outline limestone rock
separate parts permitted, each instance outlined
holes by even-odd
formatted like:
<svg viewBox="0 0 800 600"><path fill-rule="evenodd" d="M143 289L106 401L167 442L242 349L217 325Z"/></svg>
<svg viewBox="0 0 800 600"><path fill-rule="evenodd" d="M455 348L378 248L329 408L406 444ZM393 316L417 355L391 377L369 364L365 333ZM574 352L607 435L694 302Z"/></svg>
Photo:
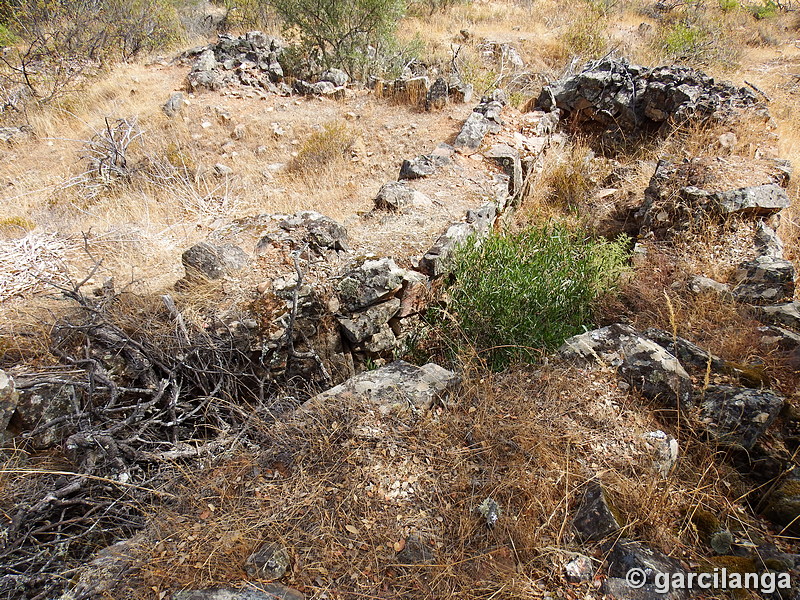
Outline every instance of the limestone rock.
<svg viewBox="0 0 800 600"><path fill-rule="evenodd" d="M136 537L118 542L101 550L90 560L79 567L74 575L66 592L58 600L77 600L85 598L104 598L115 597L114 592L119 584L130 578L135 560L137 546L142 539Z"/></svg>
<svg viewBox="0 0 800 600"><path fill-rule="evenodd" d="M352 395L377 405L380 410L387 413L396 408L404 411L412 407L417 410L428 410L435 402L444 400L455 390L460 380L456 374L432 363L419 367L403 361L396 361L378 369L361 373L339 385L324 392L307 401L306 406L310 409L339 395Z"/></svg>
<svg viewBox="0 0 800 600"><path fill-rule="evenodd" d="M714 193L711 197L716 203L719 209L725 214L746 213L761 216L768 216L788 207L790 203L788 196L783 188L775 184L767 184Z"/></svg>
<svg viewBox="0 0 800 600"><path fill-rule="evenodd" d="M182 255L182 262L188 276L199 274L211 280L219 279L244 268L249 263L249 258L245 252L237 246L230 244L219 246L206 242L201 242L186 250Z"/></svg>
<svg viewBox="0 0 800 600"><path fill-rule="evenodd" d="M183 93L179 92L172 93L162 108L162 109L166 116L172 118L180 114L185 104L185 99Z"/></svg>
<svg viewBox="0 0 800 600"><path fill-rule="evenodd" d="M329 82L338 87L342 87L347 85L350 79L348 75L340 69L332 68L327 70L319 77L319 81Z"/></svg>
<svg viewBox="0 0 800 600"><path fill-rule="evenodd" d="M522 187L523 181L522 165L519 152L513 148L505 144L496 144L483 154L485 157L497 163L510 178L509 187L509 193L513 196L520 192Z"/></svg>
<svg viewBox="0 0 800 600"><path fill-rule="evenodd" d="M457 249L473 236L481 239L487 236L497 217L497 211L495 203L490 203L474 211L468 211L464 222L453 224L438 238L434 244L419 261L419 270L431 277L437 277L449 273L453 266L453 262Z"/></svg>
<svg viewBox="0 0 800 600"><path fill-rule="evenodd" d="M379 333L392 317L396 315L400 309L401 301L397 298L392 298L385 302L371 306L359 312L336 317L350 343L358 344Z"/></svg>
<svg viewBox="0 0 800 600"><path fill-rule="evenodd" d="M307 242L314 248L319 250L326 249L341 251L345 251L349 249L347 229L341 224L334 220L315 211L303 211L281 221L279 225L283 230L294 233L299 229L304 230L299 239Z"/></svg>
<svg viewBox="0 0 800 600"><path fill-rule="evenodd" d="M629 325L615 324L567 339L559 351L567 359L593 362L597 360L618 368L621 375L627 382L639 390L646 397L669 407L686 404L691 396L691 379L678 360L664 348L640 334Z"/></svg>
<svg viewBox="0 0 800 600"><path fill-rule="evenodd" d="M390 212L404 212L415 204L430 204L430 199L420 192L415 190L403 182L400 181L396 182L388 182L381 187L374 201L375 209Z"/></svg>
<svg viewBox="0 0 800 600"><path fill-rule="evenodd" d="M481 112L472 112L467 119L464 124L454 143L455 147L473 150L478 149L481 145L485 136L488 132L490 127L490 122Z"/></svg>
<svg viewBox="0 0 800 600"><path fill-rule="evenodd" d="M689 371L695 370L704 373L710 362L711 372L719 372L723 370L725 365L724 360L686 339L668 332L654 328L650 328L643 332L644 336L659 344L679 360L681 364Z"/></svg>
<svg viewBox="0 0 800 600"><path fill-rule="evenodd" d="M573 520L573 526L580 541L584 542L600 540L618 531L624 524L609 503L605 490L597 480L591 480L588 484L581 501L575 513Z"/></svg>
<svg viewBox="0 0 800 600"><path fill-rule="evenodd" d="M445 145L440 145L431 154L417 156L416 158L404 160L401 167L399 178L401 180L417 179L433 175L437 169L450 163L450 157L452 154L452 148Z"/></svg>
<svg viewBox="0 0 800 600"><path fill-rule="evenodd" d="M244 566L245 570L249 577L259 579L268 579L273 580L281 578L286 572L290 564L290 557L288 551L282 545L270 542L267 542L247 558Z"/></svg>
<svg viewBox="0 0 800 600"><path fill-rule="evenodd" d="M770 256L776 258L783 258L784 245L775 230L769 226L763 221L759 221L757 226L755 238L755 245L760 254Z"/></svg>
<svg viewBox="0 0 800 600"><path fill-rule="evenodd" d="M63 416L75 413L80 405L80 401L76 387L70 384L42 383L29 387L20 387L16 408L14 413L16 424L23 432L29 432L34 430L39 426ZM47 448L63 442L62 430L58 427L51 427L31 440L34 446L41 448Z"/></svg>
<svg viewBox="0 0 800 600"><path fill-rule="evenodd" d="M705 388L703 396L696 402L700 410L699 422L717 442L723 445L741 447L748 450L752 449L758 439L775 419L784 405L784 399L771 391L736 387L724 385L712 385Z"/></svg>
<svg viewBox="0 0 800 600"><path fill-rule="evenodd" d="M735 276L738 283L733 290L733 294L738 300L755 304L778 303L792 298L794 293L794 268L792 263L785 259L762 255L752 261L744 262L738 266Z"/></svg>
<svg viewBox="0 0 800 600"><path fill-rule="evenodd" d="M719 282L704 276L695 275L691 277L688 285L688 289L695 294L699 294L711 292L715 293L724 298L733 298L730 286L727 284Z"/></svg>
<svg viewBox="0 0 800 600"><path fill-rule="evenodd" d="M768 346L776 346L782 350L789 351L794 350L800 347L800 334L782 327L776 326L762 326L757 329L761 335L761 343Z"/></svg>
<svg viewBox="0 0 800 600"><path fill-rule="evenodd" d="M360 310L387 298L400 290L405 276L406 271L397 266L393 259L389 258L368 260L343 276L336 287L342 306L346 311L353 312Z"/></svg>
<svg viewBox="0 0 800 600"><path fill-rule="evenodd" d="M794 301L782 304L770 305L754 306L753 309L758 316L758 318L764 322L787 326L800 331L800 302Z"/></svg>

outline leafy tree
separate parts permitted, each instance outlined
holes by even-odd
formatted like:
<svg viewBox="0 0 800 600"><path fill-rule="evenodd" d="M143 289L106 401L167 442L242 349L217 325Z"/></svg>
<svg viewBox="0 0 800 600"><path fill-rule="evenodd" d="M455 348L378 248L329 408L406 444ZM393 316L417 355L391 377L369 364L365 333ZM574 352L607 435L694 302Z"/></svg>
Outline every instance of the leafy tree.
<svg viewBox="0 0 800 600"><path fill-rule="evenodd" d="M318 54L324 66L342 68L352 76L356 76L367 69L368 63L376 58L384 47L392 45L395 26L407 7L404 0L272 0L272 5L289 30L297 34L305 51Z"/></svg>

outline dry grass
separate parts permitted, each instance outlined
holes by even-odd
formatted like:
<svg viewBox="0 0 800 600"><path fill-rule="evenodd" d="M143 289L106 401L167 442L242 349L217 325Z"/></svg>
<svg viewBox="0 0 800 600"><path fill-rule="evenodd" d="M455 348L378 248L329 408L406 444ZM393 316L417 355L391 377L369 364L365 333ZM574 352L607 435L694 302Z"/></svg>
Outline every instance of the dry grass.
<svg viewBox="0 0 800 600"><path fill-rule="evenodd" d="M292 558L292 569L282 581L310 595L325 594L339 598L405 598L419 593L431 598L528 598L565 585L560 569L574 550L570 518L587 479L600 476L627 522L624 534L650 541L678 558L692 557L693 532L684 515L700 505L725 519L742 519L736 500L741 491L731 470L717 465L714 449L683 437L686 454L668 480L656 475L641 433L668 426L642 415L637 397L620 389L612 371L581 371L555 366L534 371L526 369L498 376L469 377L456 405L416 417L406 414L381 415L355 398L341 397L262 431L261 452L241 452L210 463L200 476L189 475L179 503L155 510L141 550L144 597L154 597L170 588L191 588L246 579L241 566L248 555L266 541L285 544ZM396 553L414 535L427 543L435 559L426 564L402 565ZM497 527L488 530L476 509L487 496L497 500L502 512Z"/></svg>

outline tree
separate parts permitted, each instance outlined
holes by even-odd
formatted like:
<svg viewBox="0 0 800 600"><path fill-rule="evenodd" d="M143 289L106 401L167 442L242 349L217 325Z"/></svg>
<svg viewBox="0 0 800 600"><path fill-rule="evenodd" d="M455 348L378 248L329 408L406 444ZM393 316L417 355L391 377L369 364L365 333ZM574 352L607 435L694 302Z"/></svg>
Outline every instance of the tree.
<svg viewBox="0 0 800 600"><path fill-rule="evenodd" d="M392 43L395 26L404 13L406 6L405 0L272 0L272 5L289 30L297 34L305 52L316 52L326 68L335 67L345 69L352 77L362 73L369 61L375 59L383 47Z"/></svg>

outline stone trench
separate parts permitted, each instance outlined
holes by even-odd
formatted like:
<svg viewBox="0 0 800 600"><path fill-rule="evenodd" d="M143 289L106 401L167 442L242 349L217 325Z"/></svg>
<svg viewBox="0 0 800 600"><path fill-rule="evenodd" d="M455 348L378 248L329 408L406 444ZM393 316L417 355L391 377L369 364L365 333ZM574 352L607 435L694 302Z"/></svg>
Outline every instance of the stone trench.
<svg viewBox="0 0 800 600"><path fill-rule="evenodd" d="M451 267L455 248L471 237L484 238L511 217L544 153L564 141L558 121L577 118L604 130L612 123L629 129L666 127L675 120L725 116L735 110L765 111L751 91L722 85L691 69L648 69L609 59L589 64L581 73L545 87L536 109L512 120L504 117L505 95L499 91L480 100L452 144L441 143L428 154L407 159L398 167L398 178L380 187L372 211L352 230L317 212L291 215L262 215L228 224L182 254L186 275L178 286L193 286L200 280L235 282L257 297L250 312L222 311L217 317L226 329L240 333L277 378L299 375L328 388L285 417L297 427L305 427L315 407L346 395L359 397L380 415L405 407L421 413L456 392L460 377L433 363L417 366L394 360L419 325L420 315L434 301ZM721 160L713 165L720 177L695 181L691 175L707 165L707 158L680 163L659 161L636 217L639 228L634 260L646 252L647 240L670 241L699 214L722 220L733 215L751 220L752 242L730 282L717 282L698 272L687 284L695 293L715 293L748 306L763 320L763 343L789 350L800 349L800 304L793 300L795 272L775 231L782 211L791 203L786 193L792 167L784 160L764 158ZM613 366L617 376L658 406L692 416L694 426L734 454L750 454L785 406L785 398L762 386L714 385L698 390L690 375L709 371L729 375L736 368L687 340L659 330L638 331L621 322L568 339L556 355L582 366ZM664 598L653 587L658 573L685 572L683 565L646 544L619 536L625 526L600 477L588 486L571 522L578 540L587 545L604 542L602 593L618 598ZM245 41L221 40L244 55L233 59L220 56L219 47L196 50L189 85L219 89L235 72L239 83L255 85L251 72L261 65L259 86L275 93L289 93L281 88L280 45L249 33ZM268 598L303 599L303 593L275 583L176 592L175 600L262 600ZM800 475L795 468L762 511L779 526L798 526ZM127 557L124 542L104 551L75 577L75 588L62 598L77 598L101 572L114 574ZM251 575L277 580L287 571L287 551L271 540L248 559L244 569ZM458 192L469 205L459 220L449 222L434 193L436 181L469 180ZM14 390L14 380L0 372L0 426L6 427L13 414L31 401ZM660 431L647 434L660 458L659 473L668 475L680 453L676 440ZM580 555L564 567L568 581L587 581L596 576L596 564ZM646 586L634 594L621 578L634 565L647 572ZM722 528L711 536L720 554L733 553L732 533ZM376 254L371 244L385 237L400 253ZM797 555L771 554L782 568L797 569ZM408 255L408 239L395 239L397 232L429 247L417 255ZM416 84L382 85L384 95ZM489 502L483 511L488 523L499 514ZM340 78L321 88L328 90L348 84ZM417 555L406 557L412 563L426 560L424 548ZM731 176L747 172L745 181ZM667 596L683 599L682 591Z"/></svg>

